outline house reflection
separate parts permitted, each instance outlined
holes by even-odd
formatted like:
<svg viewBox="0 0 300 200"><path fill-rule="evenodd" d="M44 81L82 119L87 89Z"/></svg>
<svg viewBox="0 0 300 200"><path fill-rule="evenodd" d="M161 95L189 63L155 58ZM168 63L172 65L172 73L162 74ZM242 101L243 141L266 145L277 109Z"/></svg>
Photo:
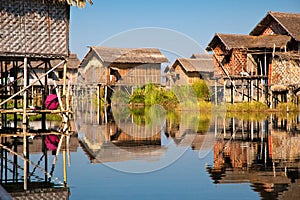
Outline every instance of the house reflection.
<svg viewBox="0 0 300 200"><path fill-rule="evenodd" d="M61 168L61 166L56 166L58 157L60 153L77 152L78 142L77 137L73 136L65 139L59 135L45 134L36 134L31 136L26 137L27 155L25 159L27 160L26 165L24 168L23 145L23 136L21 137L17 135L0 135L0 182L2 187L15 199L53 199L53 197L60 197L60 199L69 199L70 192L66 181L66 177L56 177L56 168ZM28 177L26 182L28 186L26 192L23 187L24 183L24 177Z"/></svg>
<svg viewBox="0 0 300 200"><path fill-rule="evenodd" d="M296 121L288 121L275 117L259 122L254 122L232 119L229 120L228 125L224 130L223 134L215 141L214 148L214 166L207 166L207 172L209 173L215 184L242 183L250 183L253 190L259 193L262 199L300 199L299 177L300 171L300 133L297 127Z"/></svg>
<svg viewBox="0 0 300 200"><path fill-rule="evenodd" d="M129 134L121 130L114 122L111 122L106 124L89 126L90 125L82 125L82 132L84 132L84 137L80 139L80 144L82 148L89 157L91 163L120 162L130 160L137 160L141 159L149 161L152 160L156 160L164 154L165 148L161 146L161 135L160 131L159 131L152 135L150 133L149 137L139 136L138 134L134 135ZM146 127L141 126L137 126L131 123L132 124L126 124L127 131L131 129L132 132L142 134L147 132Z"/></svg>
<svg viewBox="0 0 300 200"><path fill-rule="evenodd" d="M194 150L198 150L203 147L204 140L208 137L206 133L210 130L210 119L206 122L207 124L200 131L198 127L199 123L204 123L198 118L200 117L197 113L189 112L181 112L179 116L173 113L175 116L164 119L156 120L160 117L155 116L148 117L149 113L140 112L140 114L135 114L123 111L119 113L125 114L125 117L115 120L110 111L107 111L106 118L103 111L103 115L97 118L103 119L100 124L96 123L93 121L96 117L91 118L90 121L85 120L80 126L79 129L80 134L79 141L82 148L89 158L92 163L121 162L131 160L157 161L164 155L168 147L164 144L164 140L171 142L178 146L185 147L190 147ZM113 116L117 116L120 114L115 112ZM213 140L214 134L210 134ZM155 119L155 120L147 119L149 118ZM159 122L152 122L157 120Z"/></svg>

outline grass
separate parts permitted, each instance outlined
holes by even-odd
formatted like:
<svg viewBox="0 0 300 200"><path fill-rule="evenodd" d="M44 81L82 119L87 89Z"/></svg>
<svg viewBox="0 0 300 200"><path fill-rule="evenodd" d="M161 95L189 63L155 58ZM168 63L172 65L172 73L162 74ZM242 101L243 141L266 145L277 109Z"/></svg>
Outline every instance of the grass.
<svg viewBox="0 0 300 200"><path fill-rule="evenodd" d="M246 102L231 104L226 104L227 113L228 112L265 112L269 110L268 106L267 105L260 102L252 101L250 102Z"/></svg>
<svg viewBox="0 0 300 200"><path fill-rule="evenodd" d="M58 114L47 114L46 116L46 120L49 121L61 121L62 119L60 115ZM38 115L33 115L29 117L29 121L38 121L42 120L42 115L40 114L36 114ZM7 120L9 121L13 121L14 119L14 115L12 114L7 114ZM22 121L22 115L17 115L17 121Z"/></svg>

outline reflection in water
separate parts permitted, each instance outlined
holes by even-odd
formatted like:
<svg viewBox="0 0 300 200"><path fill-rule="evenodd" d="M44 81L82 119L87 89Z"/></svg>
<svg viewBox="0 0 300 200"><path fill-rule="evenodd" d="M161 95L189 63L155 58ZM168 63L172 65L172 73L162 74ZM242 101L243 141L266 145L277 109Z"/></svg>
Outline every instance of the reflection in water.
<svg viewBox="0 0 300 200"><path fill-rule="evenodd" d="M195 149L199 149L201 146L205 136L205 134L197 134L199 122L198 116L190 112L181 112L182 121L176 113L167 113L167 120L159 115L162 113L156 113L152 110L142 110L132 113L120 112L124 116L119 120L116 122L114 117L108 112L108 116L112 116L107 118L108 124L104 120L99 124L93 124L93 121L86 121L80 125L79 130L80 135L79 140L81 146L90 159L91 163L99 163L120 162L133 160L156 161L162 159L170 145L174 145L186 147L190 146ZM150 119L157 119L162 118L158 123ZM204 126L208 129L209 123L208 119L208 125ZM103 115L100 119L106 119ZM119 115L119 113L114 113L114 115Z"/></svg>
<svg viewBox="0 0 300 200"><path fill-rule="evenodd" d="M290 120L288 121L272 116L268 119L258 122L239 120L233 118L226 121L222 133L215 142L214 147L214 166L207 166L207 170L215 184L242 183L250 183L253 190L259 193L262 199L300 199L300 182L299 178L300 170L300 138L299 125L294 121Z"/></svg>
<svg viewBox="0 0 300 200"><path fill-rule="evenodd" d="M206 133L210 126L210 122L211 114L199 115L199 112L183 111L179 113L173 112L167 112L163 107L156 105L146 108L137 108L130 110L128 105L118 104L113 104L112 108L109 106L105 108L93 102L93 98L86 95L78 98L73 101L77 104L74 114L81 147L88 156L92 163L117 163L116 165L112 164L107 164L118 170L135 173L139 173L152 171L163 168L176 160L190 147L194 149L200 149L205 137ZM122 166L114 167L119 163L125 161L146 161L147 164L140 162L135 162L132 168L127 168ZM92 88L88 88L92 91L87 94L93 94Z"/></svg>
<svg viewBox="0 0 300 200"><path fill-rule="evenodd" d="M26 137L27 147L27 158L23 158L23 136L13 135L0 135L0 183L11 196L15 199L69 199L70 192L66 184L66 177L62 177L57 171L56 168L63 168L57 165L61 156L62 151L64 154L77 151L78 143L77 137L63 137L60 135L48 134L42 133L44 134L37 134ZM28 176L27 183L27 191L24 191L24 177ZM24 168L24 160L26 160L27 166Z"/></svg>
<svg viewBox="0 0 300 200"><path fill-rule="evenodd" d="M78 137L70 137L69 145L59 137L52 135L38 135L33 138L28 137L28 148L30 164L29 171L29 192L25 193L22 188L23 174L23 161L21 157L23 147L22 138L9 136L1 136L1 167L0 171L1 183L12 195L23 197L30 194L32 198L40 199L40 195L49 195L50 199L57 195L62 199L69 199L69 188L63 186L63 180L62 173L55 172L58 167L56 163L61 156L59 152L76 151L79 143L92 164L114 164L125 167L132 163L136 166L140 163L146 163L142 167L148 166L158 169L155 163L165 166L170 164L167 159L171 157L174 161L181 156L185 149L191 149L199 152L199 157L205 157L200 153L213 150L213 165L208 165L206 169L214 184L233 184L248 183L253 191L258 193L262 199L299 199L300 187L299 175L300 171L300 139L299 124L297 120L287 120L274 116L270 116L266 119L258 121L243 120L234 118L225 119L221 116L212 117L210 112L196 115L191 112L171 112L165 113L165 117L160 117L161 110L140 110L133 112L113 113L119 115L124 115L116 121L109 108L105 111L102 110L100 115L96 117L92 111L81 112L76 118L82 120L78 128ZM160 123L152 122L155 118L161 119ZM183 150L174 157L179 148Z"/></svg>

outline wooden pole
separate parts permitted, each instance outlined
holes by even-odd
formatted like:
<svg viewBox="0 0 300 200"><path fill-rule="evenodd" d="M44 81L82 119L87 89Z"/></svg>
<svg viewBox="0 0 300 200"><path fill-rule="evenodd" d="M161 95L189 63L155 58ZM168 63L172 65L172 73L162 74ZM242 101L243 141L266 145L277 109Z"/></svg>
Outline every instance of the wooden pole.
<svg viewBox="0 0 300 200"><path fill-rule="evenodd" d="M66 95L66 80L67 74L66 76L67 70L67 62L65 62L63 66L63 95Z"/></svg>
<svg viewBox="0 0 300 200"><path fill-rule="evenodd" d="M18 77L17 78L18 74L18 64L16 60L13 65L14 77L14 81L13 86L14 92L16 92L18 88L18 82L16 81ZM14 127L16 130L17 126L17 122L18 120L17 118L17 114L14 114ZM15 99L14 100L14 108L17 109L18 107L18 102L17 98Z"/></svg>
<svg viewBox="0 0 300 200"><path fill-rule="evenodd" d="M214 82L215 82L214 90L215 90L214 94L215 92L215 104L216 106L218 102L217 101L217 96L218 98L217 91L217 80L216 78Z"/></svg>
<svg viewBox="0 0 300 200"><path fill-rule="evenodd" d="M47 91L49 90L47 89L48 83L48 76L45 76L44 83L44 85L42 95L42 109L46 109L45 103L46 97L46 95L48 95ZM42 113L42 123L41 121L42 125L41 123L42 130L46 130L46 114L44 113ZM45 74L47 71L48 64L46 61L45 64Z"/></svg>
<svg viewBox="0 0 300 200"><path fill-rule="evenodd" d="M104 109L105 119L105 123L109 122L108 121L107 116L107 108L106 110L107 102L107 85L105 85L104 88L105 92L104 97Z"/></svg>
<svg viewBox="0 0 300 200"><path fill-rule="evenodd" d="M67 166L66 154L66 150L64 147L63 154L63 167L64 181L64 187L67 187L67 169L66 165ZM66 139L64 139L65 146L66 148L66 143L67 145L66 140ZM67 137L69 137L68 135Z"/></svg>
<svg viewBox="0 0 300 200"><path fill-rule="evenodd" d="M39 81L41 81L39 80L46 76L54 70L64 62L66 61L63 61L61 62L57 65L44 74L39 77L40 78L34 81L30 84L28 85L24 88L10 97L0 103L0 107L1 106L6 103L10 100L26 90L33 85ZM25 81L25 76L24 79Z"/></svg>
<svg viewBox="0 0 300 200"><path fill-rule="evenodd" d="M101 86L97 85L97 123L100 124L100 87Z"/></svg>
<svg viewBox="0 0 300 200"><path fill-rule="evenodd" d="M27 104L27 90L24 90L23 101L23 152L24 158L28 158L27 157L27 141L26 137L27 127L27 116L26 112ZM28 177L27 170L28 172L27 165L27 161L24 159L24 190L27 190L27 181ZM27 86L27 59L25 56L24 61L24 76L23 85L25 89Z"/></svg>
<svg viewBox="0 0 300 200"><path fill-rule="evenodd" d="M67 106L68 108L68 101L67 103L68 99L66 97L66 80L67 74L66 76L67 70L67 62L65 62L63 66L63 95L65 102L65 103L64 107L68 109ZM66 165L67 167L66 152L67 154L65 147L63 150L63 166L64 182L64 186L67 187L67 170ZM64 140L65 146L66 148L66 140ZM68 123L67 119L66 118L65 123ZM66 130L67 136L68 134L68 130Z"/></svg>

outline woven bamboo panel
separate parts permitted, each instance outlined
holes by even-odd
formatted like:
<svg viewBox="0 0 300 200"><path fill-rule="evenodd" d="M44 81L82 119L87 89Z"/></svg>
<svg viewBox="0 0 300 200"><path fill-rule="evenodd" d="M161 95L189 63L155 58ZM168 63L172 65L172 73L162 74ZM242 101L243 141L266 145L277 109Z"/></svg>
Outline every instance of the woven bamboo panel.
<svg viewBox="0 0 300 200"><path fill-rule="evenodd" d="M300 68L299 69L300 64L295 61L291 60L284 60L280 59L278 60L274 59L273 61L272 76L271 81L272 79L272 84L277 84L288 85L299 84Z"/></svg>
<svg viewBox="0 0 300 200"><path fill-rule="evenodd" d="M69 45L69 7L67 4L55 3L47 3L47 1L37 0L0 0L0 55L12 56L23 55L28 55L34 57L47 57L60 56L64 57L68 55Z"/></svg>

